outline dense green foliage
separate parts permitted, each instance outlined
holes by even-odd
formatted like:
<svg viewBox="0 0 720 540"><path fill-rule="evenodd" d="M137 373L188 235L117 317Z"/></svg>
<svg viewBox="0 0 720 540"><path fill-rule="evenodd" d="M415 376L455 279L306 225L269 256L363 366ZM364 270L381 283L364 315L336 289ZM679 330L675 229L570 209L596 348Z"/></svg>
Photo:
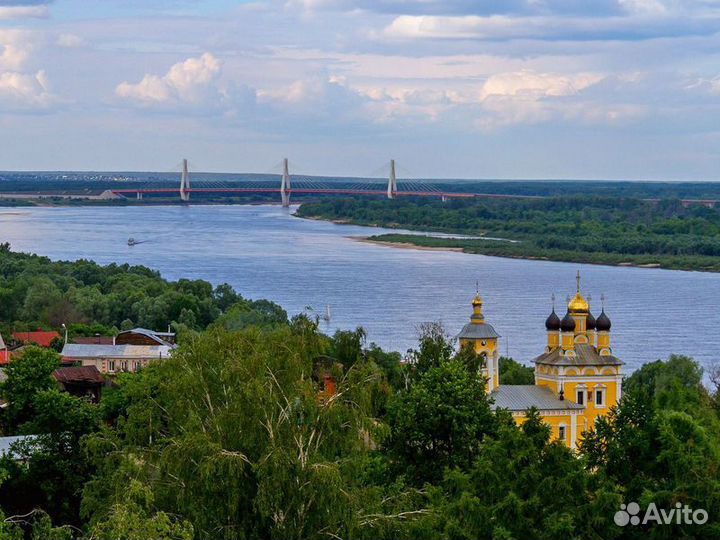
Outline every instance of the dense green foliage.
<svg viewBox="0 0 720 540"><path fill-rule="evenodd" d="M499 362L499 374L500 384L509 385L530 385L535 383L534 370L532 367L526 366L508 357L500 357Z"/></svg>
<svg viewBox="0 0 720 540"><path fill-rule="evenodd" d="M245 301L226 285L213 289L203 282L169 283L147 271L128 268L126 279L152 282L155 296L182 291L191 306L208 304L216 314L204 332L187 332L174 356L135 373L119 374L98 405L59 391L50 376L60 361L56 352L30 347L11 363L0 392L10 405L0 411L4 433L35 435L14 447L14 456L0 458L0 538L168 540L273 538L278 539L350 538L355 539L511 539L720 538L720 393L704 388L702 369L688 357L676 357L648 364L625 379L623 401L590 431L577 452L551 440L549 428L532 409L520 428L507 411L494 410L480 374L481 360L469 347L456 351L439 324L426 325L408 363L367 341L363 329L322 335L317 322L301 314L288 321L285 312L273 303ZM74 282L76 288L97 275L99 298L113 293L109 283L123 281L122 268L56 262L5 253L2 268L22 267L28 270L5 278L4 290L14 290L14 279L29 279L45 268L49 280ZM709 520L705 525L643 525L621 528L612 519L622 503L634 501L669 509L678 503L708 510ZM533 370L505 357L500 362L502 384L531 384ZM332 374L338 393L326 394L325 377Z"/></svg>
<svg viewBox="0 0 720 540"><path fill-rule="evenodd" d="M720 208L709 208L697 205L685 206L678 200L647 201L612 197L571 196L540 199L499 199L453 200L444 203L432 200L370 200L348 199L305 204L297 211L300 216L353 222L359 224L485 236L489 239L440 238L410 235L380 235L373 240L432 247L461 248L467 252L501 256L612 264L658 265L669 268L720 271ZM494 236L515 241L493 240Z"/></svg>
<svg viewBox="0 0 720 540"><path fill-rule="evenodd" d="M229 328L239 328L246 324L271 324L287 321L287 315L281 307L264 300L255 302L244 299L225 283L214 288L207 281L182 279L176 282L167 282L156 272L142 266L116 265L101 266L91 261L51 262L48 258L11 252L8 245L0 245L0 328L7 337L12 329L35 329L40 326L58 329L62 323L68 325L70 336L103 334L136 326L161 330L172 324L176 329L202 330L222 316L222 322Z"/></svg>

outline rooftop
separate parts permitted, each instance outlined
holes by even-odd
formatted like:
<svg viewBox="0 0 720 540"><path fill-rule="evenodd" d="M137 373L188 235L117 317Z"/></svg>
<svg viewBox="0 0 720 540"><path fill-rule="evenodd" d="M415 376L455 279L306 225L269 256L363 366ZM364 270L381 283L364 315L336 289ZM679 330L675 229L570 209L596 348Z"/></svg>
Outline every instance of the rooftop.
<svg viewBox="0 0 720 540"><path fill-rule="evenodd" d="M144 328L139 327L133 329L120 332L116 338L120 338L123 336L135 334L142 335L151 339L161 345L168 345L174 341L175 333L171 332L159 332Z"/></svg>
<svg viewBox="0 0 720 540"><path fill-rule="evenodd" d="M79 359L84 358L137 359L168 358L173 348L171 345L113 345L91 344L66 344L61 353L63 357Z"/></svg>
<svg viewBox="0 0 720 540"><path fill-rule="evenodd" d="M499 338L500 336L495 330L491 324L472 322L465 325L461 331L456 337L460 339L488 339Z"/></svg>
<svg viewBox="0 0 720 540"><path fill-rule="evenodd" d="M494 400L493 409L503 408L514 412L525 411L533 407L539 410L584 410L583 406L567 400L560 400L552 391L545 387L533 385L502 385L489 394Z"/></svg>
<svg viewBox="0 0 720 540"><path fill-rule="evenodd" d="M60 338L60 334L55 331L47 331L37 330L39 331L21 332L13 332L12 336L16 340L25 343L32 343L44 347L49 347L54 339Z"/></svg>
<svg viewBox="0 0 720 540"><path fill-rule="evenodd" d="M600 355L592 345L588 344L575 344L574 348L575 352L575 356L564 356L560 348L556 348L550 352L540 355L533 360L537 364L543 364L569 366L583 366L622 365L625 363L616 357L611 355Z"/></svg>
<svg viewBox="0 0 720 540"><path fill-rule="evenodd" d="M65 383L97 383L101 384L104 382L104 378L95 366L79 366L77 367L66 367L55 370L52 375L58 382Z"/></svg>

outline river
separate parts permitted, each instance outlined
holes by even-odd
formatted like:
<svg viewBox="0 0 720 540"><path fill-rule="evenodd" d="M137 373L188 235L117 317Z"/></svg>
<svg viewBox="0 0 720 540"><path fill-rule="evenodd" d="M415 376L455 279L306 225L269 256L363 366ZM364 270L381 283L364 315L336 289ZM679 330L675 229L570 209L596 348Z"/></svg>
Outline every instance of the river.
<svg viewBox="0 0 720 540"><path fill-rule="evenodd" d="M300 219L278 206L197 206L75 207L0 208L0 241L9 241L15 251L32 252L62 260L91 259L103 264L112 262L142 264L158 270L168 279L201 278L216 284L228 282L246 297L271 299L282 305L291 315L311 308L321 314L329 304L332 315L330 323L321 323L326 332L365 326L370 340L384 347L404 352L415 344L419 325L428 321L440 321L452 335L468 321L476 282L485 301L486 318L502 336L502 351L526 363L542 351L545 343L544 321L550 310L553 292L558 299L560 317L565 298L575 292L575 271L581 269L583 293L592 295L592 311L598 316L601 293L605 295L606 310L612 321L612 342L614 353L625 361L627 370L674 353L691 355L707 368L717 359L720 319L720 274L507 259L445 251L425 251L374 245L351 238L381 233L385 230ZM146 242L130 247L126 244L129 237Z"/></svg>

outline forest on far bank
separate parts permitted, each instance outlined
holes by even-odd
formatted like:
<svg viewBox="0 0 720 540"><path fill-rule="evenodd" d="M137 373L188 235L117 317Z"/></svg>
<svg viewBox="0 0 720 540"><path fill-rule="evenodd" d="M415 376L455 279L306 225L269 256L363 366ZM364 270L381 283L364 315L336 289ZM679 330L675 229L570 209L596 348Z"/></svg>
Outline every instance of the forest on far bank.
<svg viewBox="0 0 720 540"><path fill-rule="evenodd" d="M576 195L538 199L455 199L444 202L434 199L404 198L392 200L348 199L329 200L303 204L297 212L297 216L342 221L356 224L502 238L513 242L485 239L440 238L414 235L380 235L370 239L432 247L462 248L466 252L498 256L617 265L645 265L684 270L720 271L720 208L710 208L699 205L684 205L677 199L649 201L633 198Z"/></svg>

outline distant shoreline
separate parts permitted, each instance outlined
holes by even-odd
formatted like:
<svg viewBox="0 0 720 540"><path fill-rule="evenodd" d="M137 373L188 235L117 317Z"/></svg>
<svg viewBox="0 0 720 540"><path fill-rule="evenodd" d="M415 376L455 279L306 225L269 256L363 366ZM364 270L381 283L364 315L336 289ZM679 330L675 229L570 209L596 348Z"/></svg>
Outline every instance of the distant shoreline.
<svg viewBox="0 0 720 540"><path fill-rule="evenodd" d="M616 262L608 262L596 261L585 258L557 258L541 256L510 254L506 254L491 250L483 251L456 245L424 245L412 241L421 242L425 240L438 241L448 240L452 241L455 239L445 239L441 237L434 237L419 235L399 235L388 234L377 236L362 237L352 236L347 237L355 241L399 249L412 249L422 251L442 251L511 259L537 261L560 262L584 264L590 264L600 266L625 267L647 269L655 269L712 273L718 273L718 270L697 268L676 268L668 267L656 262L643 263L624 260Z"/></svg>
<svg viewBox="0 0 720 540"><path fill-rule="evenodd" d="M359 242L385 246L400 249L410 249L422 251L435 251L458 252L463 253L465 249L458 247L440 247L422 246L408 242L396 242L377 240L373 240L373 237L347 236L352 240Z"/></svg>
<svg viewBox="0 0 720 540"><path fill-rule="evenodd" d="M580 261L557 260L546 257L506 255L493 255L473 252L461 247L441 246L425 246L406 241L395 241L374 239L382 237L367 237L349 236L349 238L355 241L401 249L412 249L422 251L440 251L464 253L472 255L482 255L495 257L525 260L561 262L578 262ZM626 261L612 264L583 261L583 264L592 264L600 266L608 266L659 269L678 270L674 269L663 268L660 263L652 263L638 264ZM698 270L680 270L683 271L700 271ZM420 239L424 235L417 235Z"/></svg>

